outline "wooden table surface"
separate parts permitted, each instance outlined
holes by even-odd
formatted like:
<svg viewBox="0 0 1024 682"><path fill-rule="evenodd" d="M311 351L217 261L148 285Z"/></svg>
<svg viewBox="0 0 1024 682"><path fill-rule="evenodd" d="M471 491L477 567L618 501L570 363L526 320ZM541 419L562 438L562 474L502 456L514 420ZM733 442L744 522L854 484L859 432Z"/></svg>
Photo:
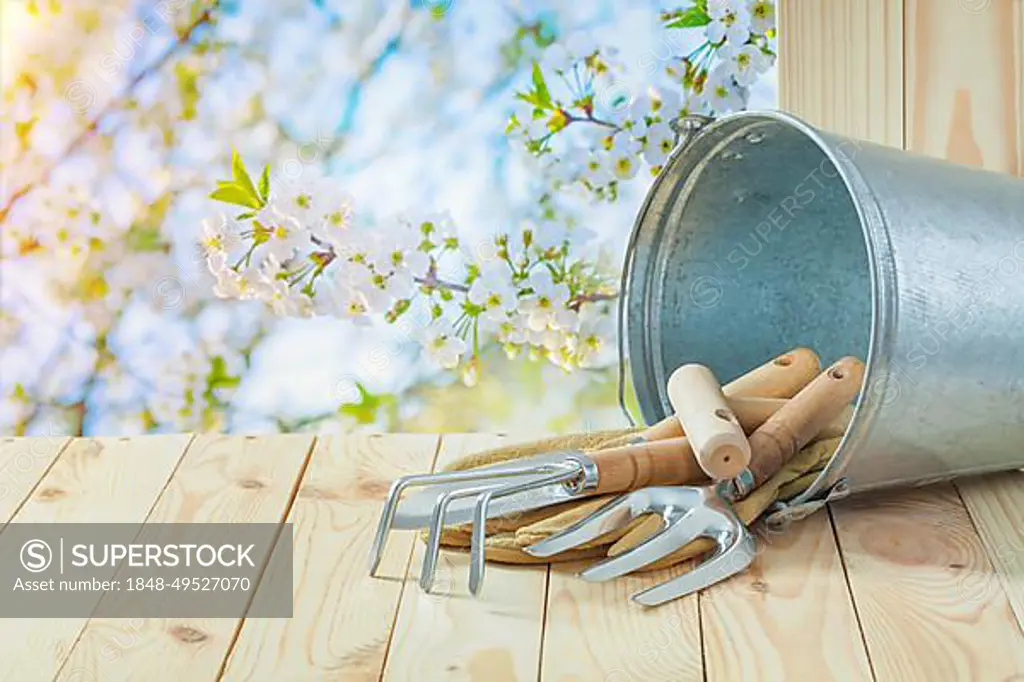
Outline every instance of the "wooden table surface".
<svg viewBox="0 0 1024 682"><path fill-rule="evenodd" d="M627 600L630 593L668 577L664 572L591 585L574 578L573 567L489 567L482 598L468 597L466 555L448 552L441 560L437 595L424 595L407 575L417 576L423 546L409 533L398 533L388 547L381 580L367 577L366 557L382 499L393 477L434 468L461 454L495 444L501 437L476 435L264 436L173 435L132 438L0 440L0 522L292 522L294 526L294 616L290 619L0 619L0 680L94 682L121 680L469 680L488 682L540 679L566 681L805 680L1024 681L1024 474L1014 473L917 490L860 497L815 515L765 544L752 571L701 594L646 611Z"/></svg>

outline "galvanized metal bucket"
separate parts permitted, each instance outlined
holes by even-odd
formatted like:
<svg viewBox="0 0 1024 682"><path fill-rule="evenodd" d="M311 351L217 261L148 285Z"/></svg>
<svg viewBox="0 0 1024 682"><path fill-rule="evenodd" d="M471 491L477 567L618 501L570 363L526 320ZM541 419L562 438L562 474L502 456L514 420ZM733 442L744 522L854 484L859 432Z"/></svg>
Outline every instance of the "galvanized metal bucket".
<svg viewBox="0 0 1024 682"><path fill-rule="evenodd" d="M650 190L635 225L624 270L620 317L634 387L645 422L651 423L671 413L665 385L671 370L689 361L707 364L723 383L795 346L815 348L825 364L849 353L864 358L869 366L853 420L834 458L809 490L791 503L790 510L811 508L851 492L898 485L919 485L963 475L1024 467L1024 181L821 132L792 116L775 112L745 112L704 125L692 119L684 140Z"/></svg>

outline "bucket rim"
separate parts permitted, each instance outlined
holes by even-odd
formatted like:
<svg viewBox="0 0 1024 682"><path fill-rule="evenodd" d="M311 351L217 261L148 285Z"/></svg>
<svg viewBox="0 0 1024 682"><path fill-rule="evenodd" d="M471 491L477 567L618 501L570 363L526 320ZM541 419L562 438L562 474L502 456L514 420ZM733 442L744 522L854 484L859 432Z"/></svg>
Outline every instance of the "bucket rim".
<svg viewBox="0 0 1024 682"><path fill-rule="evenodd" d="M620 289L620 368L626 354L621 348L627 341L625 316L629 308L627 298L640 294L643 287L630 286L637 278L631 251L642 229L656 229L658 219L650 214L651 205L665 178L691 154L700 140L732 128L738 131L747 123L776 122L793 129L815 145L824 158L832 164L856 212L867 259L871 316L864 379L850 422L831 458L808 488L787 503L794 505L818 498L841 481L843 473L858 445L865 440L883 401L871 400L871 394L887 395L889 351L894 330L890 322L895 319L898 298L892 247L887 224L874 192L855 163L856 154L863 142L823 132L797 116L778 110L749 110L720 117L701 128L674 152L648 191L635 220L629 239ZM639 396L638 385L642 373L634 373L632 379L634 392ZM684 187L690 179L683 175L675 181ZM673 201L685 201L688 195L681 193ZM631 360L637 357L635 349L627 353ZM702 159L696 158L693 167L699 167Z"/></svg>

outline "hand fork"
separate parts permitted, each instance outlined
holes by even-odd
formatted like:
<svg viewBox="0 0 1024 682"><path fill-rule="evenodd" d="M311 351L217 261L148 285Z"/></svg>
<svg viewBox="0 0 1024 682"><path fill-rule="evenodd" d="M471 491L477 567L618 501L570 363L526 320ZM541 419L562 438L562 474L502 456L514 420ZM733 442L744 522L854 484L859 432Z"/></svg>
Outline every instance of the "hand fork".
<svg viewBox="0 0 1024 682"><path fill-rule="evenodd" d="M657 561L699 538L710 538L717 546L709 557L688 573L633 595L633 599L643 605L652 606L693 593L741 572L751 564L756 554L754 538L731 508L730 503L744 497L778 472L787 461L839 416L860 390L864 371L863 362L849 356L838 361L817 377L751 435L749 439L751 458L747 469L738 477L709 486L654 487L631 492L612 501L587 518L548 538L524 549L533 556L546 557L568 550L626 526L638 517L652 513L658 514L662 521L661 530L630 550L586 569L579 575L586 581L603 581L622 576ZM705 443L693 443L694 449L701 449Z"/></svg>

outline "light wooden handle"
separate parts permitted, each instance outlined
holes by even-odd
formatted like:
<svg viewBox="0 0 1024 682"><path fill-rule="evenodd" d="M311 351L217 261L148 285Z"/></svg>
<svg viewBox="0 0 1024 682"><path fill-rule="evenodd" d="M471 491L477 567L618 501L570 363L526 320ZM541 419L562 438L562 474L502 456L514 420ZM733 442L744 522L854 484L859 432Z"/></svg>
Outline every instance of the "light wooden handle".
<svg viewBox="0 0 1024 682"><path fill-rule="evenodd" d="M728 397L790 398L795 395L821 371L820 360L815 352L807 348L796 348L775 358L739 377L723 387L723 393ZM643 430L638 436L648 441L683 436L683 429L674 414Z"/></svg>
<svg viewBox="0 0 1024 682"><path fill-rule="evenodd" d="M751 434L771 416L780 410L790 400L783 398L752 398L727 398L727 403L738 419L746 434ZM853 405L848 405L837 418L832 421L820 432L813 439L820 440L837 437L844 435L851 421L853 412Z"/></svg>
<svg viewBox="0 0 1024 682"><path fill-rule="evenodd" d="M754 482L758 487L780 470L797 452L840 417L860 390L864 374L864 363L855 357L845 357L836 362L812 381L750 436L751 456L749 468L754 477Z"/></svg>
<svg viewBox="0 0 1024 682"><path fill-rule="evenodd" d="M714 480L730 479L736 476L746 468L750 460L750 446L743 429L738 419L727 403L721 387L711 370L705 366L697 364L688 364L678 368L668 380L667 391L671 404L701 468Z"/></svg>
<svg viewBox="0 0 1024 682"><path fill-rule="evenodd" d="M812 349L800 347L780 355L729 383L722 389L726 396L736 396L778 398L792 398L821 372L820 358Z"/></svg>
<svg viewBox="0 0 1024 682"><path fill-rule="evenodd" d="M706 481L707 477L697 462L688 439L683 437L665 439L606 449L588 454L598 468L598 484L595 494L618 493L649 486L686 484Z"/></svg>
<svg viewBox="0 0 1024 682"><path fill-rule="evenodd" d="M617 493L648 486L697 484L709 481L707 475L698 463L688 438L678 436L671 438L605 449L587 454L598 468L598 484L595 494ZM745 432L752 432L790 401L779 399L734 398L728 401Z"/></svg>

